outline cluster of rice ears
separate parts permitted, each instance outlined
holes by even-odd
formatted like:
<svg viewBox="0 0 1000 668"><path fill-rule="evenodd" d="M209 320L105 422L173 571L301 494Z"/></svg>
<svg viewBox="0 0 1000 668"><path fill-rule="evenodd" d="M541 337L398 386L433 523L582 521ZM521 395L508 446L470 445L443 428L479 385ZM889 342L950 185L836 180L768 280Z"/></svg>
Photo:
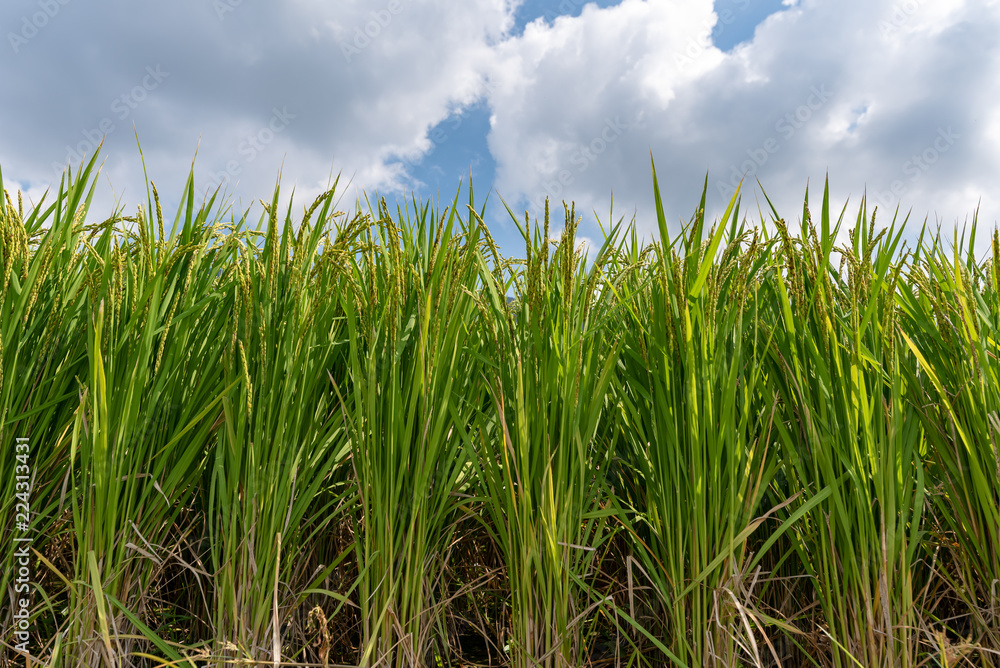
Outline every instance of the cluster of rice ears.
<svg viewBox="0 0 1000 668"><path fill-rule="evenodd" d="M653 169L658 241L642 242L635 222L608 222L600 247L581 246L574 207L566 206L561 227L509 213L525 241L523 258L502 256L473 197L441 207L417 203L391 213L383 200L349 215L336 210L335 185L299 213L276 189L253 226L217 194L198 202L190 174L173 220L165 220L154 184L134 214L119 209L97 224L89 214L97 157L65 175L51 203L0 199L0 665L17 659L19 600L30 600L31 666L346 665L408 667L482 664L553 668L584 666L1000 666L1000 235L981 261L971 240L948 239L895 219L880 230L863 200L855 217L831 213L827 188L815 223L807 191L799 225L789 226L772 206L751 226L737 194L714 224L705 220L707 184L693 218L671 234ZM20 543L17 437L30 439L31 581L25 594L14 567Z"/></svg>

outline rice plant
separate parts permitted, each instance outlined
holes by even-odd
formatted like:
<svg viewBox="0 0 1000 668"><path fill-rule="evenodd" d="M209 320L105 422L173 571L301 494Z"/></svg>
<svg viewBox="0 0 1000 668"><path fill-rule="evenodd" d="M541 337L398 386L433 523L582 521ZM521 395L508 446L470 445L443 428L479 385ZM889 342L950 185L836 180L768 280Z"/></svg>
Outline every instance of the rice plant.
<svg viewBox="0 0 1000 668"><path fill-rule="evenodd" d="M508 286L486 271L489 334L484 345L490 349L490 365L485 372L493 408L481 430L478 462L490 532L504 558L510 591L511 627L507 645L512 666L577 666L587 660L587 639L581 634L582 621L601 600L594 601L590 584L595 555L606 535L604 527L610 514L605 478L612 445L596 438L605 410L606 394L618 356L620 336L611 327L617 301L603 268L615 247L614 235L609 236L588 268L577 247L575 210L566 207L565 226L552 250L547 205L543 228L518 225L527 245L524 269L512 281L515 308L508 308L504 293Z"/></svg>
<svg viewBox="0 0 1000 668"><path fill-rule="evenodd" d="M930 462L939 491L931 496L936 518L945 539L945 560L954 563L954 569L942 569L952 588L965 606L968 620L952 653L959 657L972 652L975 645L995 650L979 652L980 666L1000 666L1000 580L1000 378L1000 306L1000 238L994 230L989 264L975 263L975 224L964 261L959 255L960 244L956 238L950 254L937 234L930 247L916 255L911 265L909 288L901 293L901 319L904 323L904 341L920 363L907 371L907 381L917 389L914 404L931 447Z"/></svg>
<svg viewBox="0 0 1000 668"><path fill-rule="evenodd" d="M376 224L368 228L363 244L349 261L350 280L341 300L348 362L347 377L336 386L342 403L357 488L359 525L354 542L358 573L358 595L362 624L360 665L426 666L447 653L447 635L444 624L445 572L458 519L467 512L471 471L466 431L477 418L483 393L479 358L466 341L477 320L473 297L479 270L476 249L480 227L459 219L457 203L443 213L426 206L413 212L415 219L393 219L382 202Z"/></svg>
<svg viewBox="0 0 1000 668"><path fill-rule="evenodd" d="M749 539L769 514L762 505L778 464L770 443L772 407L764 398L762 367L768 333L757 316L759 279L756 275L766 260L766 249L758 237L737 226L739 206L736 194L714 229L706 229L704 218L705 192L690 226L672 241L666 225L654 170L654 188L661 238L642 258L636 257L635 289L643 297L631 305L617 391L621 407L621 429L626 443L622 501L628 505L636 561L628 567L630 583L654 592L645 606L630 596L629 614L663 655L676 665L737 665L741 658L760 664L770 650L755 639L768 617L756 607L751 582L755 562Z"/></svg>
<svg viewBox="0 0 1000 668"><path fill-rule="evenodd" d="M20 437L31 441L29 644L32 666L354 665L439 666L466 664L469 635L479 635L491 665L573 667L609 661L643 666L996 666L1000 660L1000 365L1000 235L981 261L972 244L912 230L906 219L879 229L864 200L853 220L831 211L827 187L814 224L807 193L798 225L773 209L752 221L735 195L719 221L705 219L706 189L691 220L672 233L653 169L657 240L640 242L643 221L611 224L597 247L581 248L575 207L566 205L562 226L512 214L524 242L523 258L502 255L473 196L435 207L416 202L392 215L383 201L348 216L335 210L337 184L298 212L276 186L255 226L216 193L197 203L190 173L172 220L165 218L155 185L135 211L92 212L96 155L36 204L6 190L0 201L0 519L0 664L17 657L14 610L24 593L14 573Z"/></svg>
<svg viewBox="0 0 1000 668"><path fill-rule="evenodd" d="M336 520L351 492L342 469L348 454L341 407L329 378L342 375L347 364L345 347L336 345L343 335L343 316L339 306L345 249L352 242L349 234L332 239L328 236L333 191L322 194L306 211L296 233L291 224L291 202L279 233L278 206L280 190L277 186L257 230L231 249L229 270L219 278L225 297L222 308L231 315L217 338L225 348L222 359L227 385L236 389L223 398L218 438L205 464L208 475L206 511L214 588L214 652L225 657L227 648L239 659L281 662L296 654L285 647L284 630L303 601L348 554L336 555L332 564L319 564L310 558L319 535ZM254 241L264 236L260 248Z"/></svg>
<svg viewBox="0 0 1000 668"><path fill-rule="evenodd" d="M898 308L896 297L904 259L897 257L902 229L892 226L874 235L874 214L869 218L863 201L848 246L840 249L848 275L834 271L830 258L843 213L831 229L828 186L822 202L820 232L813 226L806 196L800 238L793 238L781 219L777 223L782 251L773 255L766 280L776 326L768 354L772 392L782 407L782 419L774 421L780 439L787 492L801 495L799 503L815 503L795 526L793 544L805 573L811 577L821 612L814 630L834 666L913 666L918 664L918 617L915 603L922 574L918 562L923 533L925 482L922 460L923 433L910 400L912 391L900 369L912 361L897 329Z"/></svg>

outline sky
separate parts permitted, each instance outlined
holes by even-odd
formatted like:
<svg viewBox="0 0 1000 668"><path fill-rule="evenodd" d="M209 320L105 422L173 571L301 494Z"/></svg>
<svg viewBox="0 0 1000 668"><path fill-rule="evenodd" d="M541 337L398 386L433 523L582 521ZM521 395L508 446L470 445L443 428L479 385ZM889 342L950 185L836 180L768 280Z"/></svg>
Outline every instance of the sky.
<svg viewBox="0 0 1000 668"><path fill-rule="evenodd" d="M280 171L282 190L302 210L338 176L339 209L352 210L362 198L450 202L472 177L477 205L488 198L486 221L507 255L523 252L523 242L503 202L519 217L539 217L547 196L555 206L574 201L583 238L598 243L610 222L633 220L643 235L657 231L650 160L654 159L667 221L673 233L692 217L707 177L707 215L719 217L742 178L743 207L753 224L771 221L760 185L785 220L798 225L807 184L817 207L827 175L835 209L854 219L863 194L878 209L880 227L898 210L914 236L925 220L947 233L967 226L978 209L979 238L991 235L1000 213L1000 0L599 0L337 0L171 0L5 0L0 6L0 167L6 190L21 188L31 203L103 141L101 176L91 215L103 220L119 202L130 213L147 198L141 154L168 212L176 206L191 166L200 196L222 185L235 210L260 216L259 198L270 199Z"/></svg>

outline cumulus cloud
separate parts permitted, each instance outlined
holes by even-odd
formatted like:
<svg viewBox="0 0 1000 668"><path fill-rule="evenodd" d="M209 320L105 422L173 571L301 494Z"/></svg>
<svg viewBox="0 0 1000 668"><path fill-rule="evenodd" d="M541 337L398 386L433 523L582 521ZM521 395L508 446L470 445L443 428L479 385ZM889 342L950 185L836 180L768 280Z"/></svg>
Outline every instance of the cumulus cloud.
<svg viewBox="0 0 1000 668"><path fill-rule="evenodd" d="M197 149L196 178L206 187L220 182L248 203L269 192L283 164L283 183L296 183L302 196L323 191L332 168L364 190L398 190L404 182L391 156L427 147L426 130L480 95L484 65L491 57L491 48L510 28L513 9L507 0L474 0L447 6L428 0L380 0L331 3L312 0L252 4L238 0L181 0L169 3L110 1L97 4L52 1L55 12L23 42L0 53L6 101L2 104L7 131L0 155L9 182L13 177L35 194L55 179L68 160L76 164L104 138L105 177L133 205L143 194L136 132L153 179L160 180L161 191L178 192ZM0 8L0 22L19 38L22 21L31 22L42 2L16 0ZM161 80L147 91L148 67L161 72ZM22 96L17 104L8 93Z"/></svg>
<svg viewBox="0 0 1000 668"><path fill-rule="evenodd" d="M751 206L758 177L784 217L794 224L807 181L815 193L829 171L834 202L858 202L864 190L881 211L912 208L916 218L961 223L981 201L982 228L993 227L1000 205L995 186L1000 174L1000 84L997 78L1000 2L995 0L792 0L757 26L753 39L723 53L711 38L746 12L751 0L733 0L717 15L710 0L626 0L606 8L573 0L574 15L537 20L514 33L514 18L522 0L473 0L446 4L430 0L302 0L257 4L236 0L178 0L169 4L112 0L95 5L64 0L10 0L0 8L7 44L0 54L5 129L0 158L8 185L15 180L36 199L70 158L75 164L104 137L104 183L133 206L145 196L136 133L152 177L165 195L178 194L196 151L195 176L202 189L222 181L241 207L270 192L279 169L303 201L325 189L332 171L354 184L345 195L397 193L414 183L406 165L434 148L430 130L462 110L485 102L490 114L488 146L496 165L496 190L508 202L539 215L545 197L577 201L577 211L605 213L614 197L615 217L633 214L644 232L655 230L649 156L654 157L670 224L689 218L709 173L709 217L720 213L740 178ZM496 216L497 237L516 237L511 225ZM600 238L595 222L588 221L580 235ZM111 196L108 187L95 204L105 211Z"/></svg>
<svg viewBox="0 0 1000 668"><path fill-rule="evenodd" d="M806 0L770 16L757 28L754 39L724 54L699 37L718 20L710 2L660 3L627 0L620 5L533 27L499 47L491 101L495 113L489 144L497 160L498 191L537 212L545 197L574 199L585 207L607 212L613 192L615 205L635 206L641 228L654 230L649 162L651 150L671 222L691 216L708 170L711 211L718 215L741 178L751 203L757 177L784 217L794 222L808 180L815 194L829 170L834 201L859 203L866 187L870 202L884 210L912 208L917 219L938 217L947 225L963 221L982 200L981 218L992 226L1000 207L993 184L999 175L1000 81L996 78L1000 13L999 3L847 0L837 2Z"/></svg>

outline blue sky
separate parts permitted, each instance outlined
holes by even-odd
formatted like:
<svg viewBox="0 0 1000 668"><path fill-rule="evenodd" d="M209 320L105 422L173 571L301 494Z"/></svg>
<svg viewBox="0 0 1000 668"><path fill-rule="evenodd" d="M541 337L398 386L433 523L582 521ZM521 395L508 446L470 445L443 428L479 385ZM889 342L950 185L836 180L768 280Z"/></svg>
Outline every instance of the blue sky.
<svg viewBox="0 0 1000 668"><path fill-rule="evenodd" d="M455 193L458 179L467 184L471 175L473 182L487 184L487 188L495 181L496 169L487 142L491 109L484 101L479 101L451 115L428 131L432 143L431 148L421 155L407 156L403 161L412 180L411 189L418 197L435 198L440 195L443 199ZM783 8L781 0L716 0L714 8L718 18L710 33L712 43L720 50L731 51L738 44L752 39L756 26L771 14ZM522 35L526 24L539 19L551 22L558 16L579 17L585 3L574 0L529 0L516 9L511 35ZM616 6L620 1L602 0L593 4L601 8Z"/></svg>
<svg viewBox="0 0 1000 668"><path fill-rule="evenodd" d="M654 156L671 230L690 217L709 174L708 215L719 215L742 177L744 201L757 215L758 178L784 218L797 224L806 185L817 190L828 173L835 207L850 201L849 214L865 192L887 222L896 208L949 229L965 224L978 205L982 235L993 229L1000 210L1000 46L1000 0L641 0L467 0L456 4L435 0L287 0L265 4L239 0L105 0L97 4L66 0L8 0L0 6L0 87L0 163L7 188L19 185L32 201L104 139L102 175L94 206L96 218L121 201L130 212L146 198L136 134L149 172L168 207L175 205L192 160L201 193L222 183L236 208L259 216L258 198L269 197L280 169L284 191L304 206L340 173L341 209L350 209L364 195L450 199L472 173L479 202L491 191L487 222L508 253L523 247L498 195L520 214L540 215L545 198L576 201L584 237L600 240L599 219L631 217L644 235L655 232L649 159Z"/></svg>

